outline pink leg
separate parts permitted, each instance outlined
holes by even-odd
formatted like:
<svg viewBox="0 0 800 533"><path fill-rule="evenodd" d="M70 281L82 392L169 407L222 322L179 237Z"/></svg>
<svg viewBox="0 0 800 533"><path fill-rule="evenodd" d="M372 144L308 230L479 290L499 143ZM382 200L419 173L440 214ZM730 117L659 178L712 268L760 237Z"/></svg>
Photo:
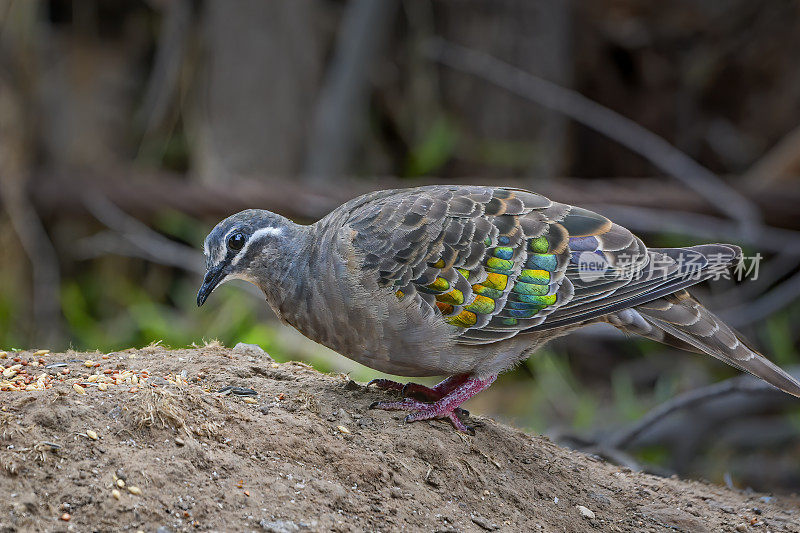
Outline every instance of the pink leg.
<svg viewBox="0 0 800 533"><path fill-rule="evenodd" d="M463 383L468 379L469 374L461 374L449 377L432 387L429 387L414 383L408 383L404 384L394 381L380 378L371 380L366 386L374 385L378 388L384 390L396 390L401 391L401 395L405 397L410 394L420 394L425 396L431 400L437 400L441 398Z"/></svg>
<svg viewBox="0 0 800 533"><path fill-rule="evenodd" d="M375 402L369 407L387 410L405 410L411 412L404 419L408 422L438 418L448 418L457 430L472 433L472 428L466 425L457 417L455 412L459 405L466 401L487 388L494 382L497 376L493 375L485 379L480 379L473 377L468 377L435 402L430 404L409 398L394 402Z"/></svg>
<svg viewBox="0 0 800 533"><path fill-rule="evenodd" d="M449 377L434 386L430 388L416 383L406 383L401 390L401 395L405 397L411 394L416 393L421 394L434 401L440 399L464 383L469 378L469 374L461 374Z"/></svg>

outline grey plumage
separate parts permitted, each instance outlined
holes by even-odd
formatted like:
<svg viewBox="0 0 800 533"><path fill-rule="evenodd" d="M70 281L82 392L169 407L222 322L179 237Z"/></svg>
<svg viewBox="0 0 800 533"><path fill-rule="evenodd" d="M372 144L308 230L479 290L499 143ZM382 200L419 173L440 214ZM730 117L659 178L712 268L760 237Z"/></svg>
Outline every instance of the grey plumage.
<svg viewBox="0 0 800 533"><path fill-rule="evenodd" d="M312 226L301 226L267 211L247 210L222 221L205 239L208 273L198 297L199 305L215 287L230 278L243 278L259 286L278 316L306 336L374 369L405 376L464 375L483 383L522 360L544 342L589 323L606 322L620 329L713 356L754 374L789 393L800 397L800 384L745 344L737 335L689 295L685 288L713 277L739 261L741 252L735 245L715 244L676 249L650 249L628 230L595 213L550 200L533 192L497 187L433 186L371 193L349 201ZM440 410L434 416L450 415Z"/></svg>

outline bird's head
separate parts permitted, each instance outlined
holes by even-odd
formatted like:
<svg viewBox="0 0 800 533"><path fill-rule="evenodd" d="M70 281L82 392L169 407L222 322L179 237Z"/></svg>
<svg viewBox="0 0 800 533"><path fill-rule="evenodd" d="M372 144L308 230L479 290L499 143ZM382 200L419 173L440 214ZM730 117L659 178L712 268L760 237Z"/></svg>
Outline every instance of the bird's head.
<svg viewBox="0 0 800 533"><path fill-rule="evenodd" d="M209 233L204 242L204 252L206 260L206 273L201 287L197 295L197 305L201 306L216 287L231 279L243 279L261 287L271 263L285 256L287 247L291 245L293 229L298 227L283 217L267 211L251 209L242 211L223 220Z"/></svg>

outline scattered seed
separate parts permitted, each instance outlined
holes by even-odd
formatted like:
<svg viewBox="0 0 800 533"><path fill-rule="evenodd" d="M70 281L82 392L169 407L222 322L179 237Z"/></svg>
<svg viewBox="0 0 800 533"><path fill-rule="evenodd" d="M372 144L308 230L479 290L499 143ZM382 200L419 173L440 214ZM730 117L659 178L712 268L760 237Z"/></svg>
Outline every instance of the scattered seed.
<svg viewBox="0 0 800 533"><path fill-rule="evenodd" d="M100 376L96 374L93 374L89 376L88 375L87 382L92 383L96 382Z"/></svg>
<svg viewBox="0 0 800 533"><path fill-rule="evenodd" d="M183 439L179 438L175 438L175 441L176 445L180 446L184 446L185 445L185 441Z"/></svg>
<svg viewBox="0 0 800 533"><path fill-rule="evenodd" d="M98 384L98 389L102 391L103 391L107 390L108 386L107 383L102 382Z"/></svg>
<svg viewBox="0 0 800 533"><path fill-rule="evenodd" d="M125 481L122 479L117 479L116 481L116 485L120 488L124 488L125 486Z"/></svg>
<svg viewBox="0 0 800 533"><path fill-rule="evenodd" d="M129 492L134 495L140 495L142 494L142 490L137 486L131 486L127 488Z"/></svg>
<svg viewBox="0 0 800 533"><path fill-rule="evenodd" d="M245 403L252 404L256 404L259 402L255 399L250 397L246 397L242 399Z"/></svg>
<svg viewBox="0 0 800 533"><path fill-rule="evenodd" d="M78 394L85 395L86 393L85 389L80 385L78 383L74 383L72 386L73 390L75 390Z"/></svg>
<svg viewBox="0 0 800 533"><path fill-rule="evenodd" d="M22 365L20 364L17 364L10 366L4 370L3 371L3 377L7 378L14 377L22 367Z"/></svg>
<svg viewBox="0 0 800 533"><path fill-rule="evenodd" d="M84 364L85 367L93 367L95 363L94 361L90 360L85 360L83 364Z"/></svg>
<svg viewBox="0 0 800 533"><path fill-rule="evenodd" d="M109 359L110 356L106 354L104 354L103 356L102 354L102 359Z"/></svg>
<svg viewBox="0 0 800 533"><path fill-rule="evenodd" d="M40 349L42 350L38 350L32 354L34 355L32 356L36 356L36 357L48 354L50 353L50 350L44 349Z"/></svg>
<svg viewBox="0 0 800 533"><path fill-rule="evenodd" d="M3 358L7 358L8 355L7 352L3 351L0 351L0 358L5 359Z"/></svg>
<svg viewBox="0 0 800 533"><path fill-rule="evenodd" d="M86 433L87 436L91 439L95 441L99 440L99 437L97 433L93 430L87 430Z"/></svg>
<svg viewBox="0 0 800 533"><path fill-rule="evenodd" d="M112 495L115 499L120 500L121 496L121 494L119 490L115 489L112 490Z"/></svg>
<svg viewBox="0 0 800 533"><path fill-rule="evenodd" d="M72 516L68 513L63 513L60 518L61 520L66 522L70 521L71 517Z"/></svg>
<svg viewBox="0 0 800 533"><path fill-rule="evenodd" d="M250 495L249 491L245 490L244 492L245 496L249 497Z"/></svg>
<svg viewBox="0 0 800 533"><path fill-rule="evenodd" d="M337 428L339 431L346 434L350 434L351 433L349 429L346 427L342 425L337 426Z"/></svg>

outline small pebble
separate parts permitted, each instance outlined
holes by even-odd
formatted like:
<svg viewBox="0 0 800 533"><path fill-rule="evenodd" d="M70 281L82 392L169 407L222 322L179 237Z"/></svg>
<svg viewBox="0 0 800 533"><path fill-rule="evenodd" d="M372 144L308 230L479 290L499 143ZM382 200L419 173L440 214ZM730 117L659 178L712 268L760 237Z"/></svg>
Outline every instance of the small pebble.
<svg viewBox="0 0 800 533"><path fill-rule="evenodd" d="M185 445L185 441L183 439L179 438L175 438L174 440L176 445L180 446L184 446Z"/></svg>
<svg viewBox="0 0 800 533"><path fill-rule="evenodd" d="M591 510L586 507L581 505L577 505L576 507L579 511L582 516L587 519L592 520L595 518L595 513Z"/></svg>
<svg viewBox="0 0 800 533"><path fill-rule="evenodd" d="M475 515L474 513L471 517L472 522L484 529L488 531L493 531L499 529L498 525L493 523L489 520L481 515Z"/></svg>

